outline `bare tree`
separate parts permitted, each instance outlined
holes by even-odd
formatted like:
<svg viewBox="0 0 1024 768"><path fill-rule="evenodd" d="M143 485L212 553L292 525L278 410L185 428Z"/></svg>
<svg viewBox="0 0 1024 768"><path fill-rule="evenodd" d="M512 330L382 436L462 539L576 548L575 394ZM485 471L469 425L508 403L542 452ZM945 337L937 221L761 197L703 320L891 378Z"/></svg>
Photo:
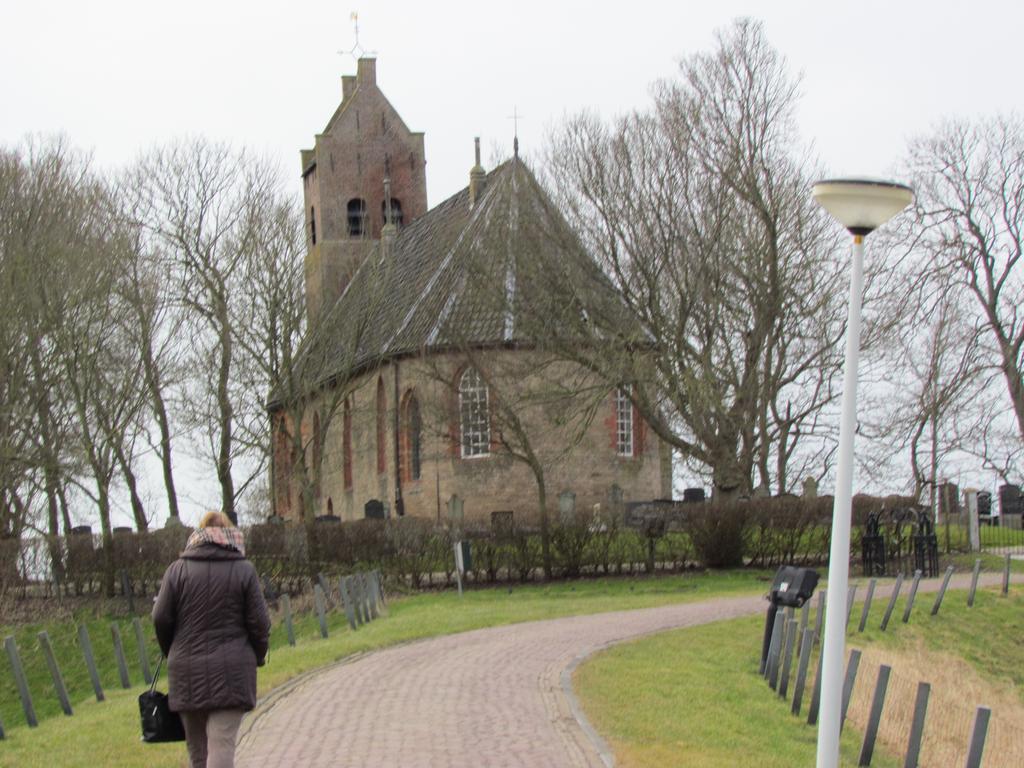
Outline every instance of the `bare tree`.
<svg viewBox="0 0 1024 768"><path fill-rule="evenodd" d="M913 246L922 252L937 274L961 286L973 300L975 318L983 330L988 356L1001 375L1009 398L1010 411L1016 424L1017 444L1024 439L1024 307L1024 264L1022 260L1024 221L1024 122L1016 115L975 121L953 120L940 125L930 136L918 138L911 143L908 162L917 192L916 211L921 234ZM1007 469L1007 453L985 456L991 465ZM992 408L989 414L998 419L1000 409ZM986 438L982 449L992 447Z"/></svg>
<svg viewBox="0 0 1024 768"><path fill-rule="evenodd" d="M176 301L185 308L190 339L188 364L195 375L186 383L181 398L180 416L189 425L213 463L221 489L221 507L234 520L236 497L264 471L262 444L250 437L260 431L254 424L265 418L252 393L254 383L246 379L249 362L237 348L239 304L249 300L242 277L246 261L257 246L259 223L262 215L270 215L280 184L279 174L266 163L225 146L198 139L154 150L140 160L132 173L140 222L153 240L152 247L173 275ZM241 458L245 471L241 480L236 479L234 469Z"/></svg>
<svg viewBox="0 0 1024 768"><path fill-rule="evenodd" d="M809 200L808 158L799 150L793 125L798 85L787 73L784 59L767 43L758 23L743 19L718 36L715 51L683 60L679 80L656 84L652 110L632 113L608 127L589 114L568 121L553 137L549 153L550 185L586 248L598 258L645 331L648 347L623 337L620 348L634 353L609 363L606 355L591 362L614 380L633 380L636 403L659 436L683 455L707 467L718 495L750 491L756 483L786 491L799 443L812 435L823 408L833 401L844 322L842 307L845 260L832 258L837 246L835 230ZM606 338L617 330L607 324L600 330ZM600 313L592 313L597 328L601 323Z"/></svg>

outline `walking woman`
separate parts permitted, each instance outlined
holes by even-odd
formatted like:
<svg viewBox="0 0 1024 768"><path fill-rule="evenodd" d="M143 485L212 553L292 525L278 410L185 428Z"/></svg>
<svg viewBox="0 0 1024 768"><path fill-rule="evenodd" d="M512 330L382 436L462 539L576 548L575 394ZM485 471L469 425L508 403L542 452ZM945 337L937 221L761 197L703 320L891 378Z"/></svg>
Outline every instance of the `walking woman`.
<svg viewBox="0 0 1024 768"><path fill-rule="evenodd" d="M256 668L265 664L270 628L268 613L254 566L245 558L243 535L221 511L206 513L177 560L166 569L152 613L159 646L167 658L170 709L180 713L185 729L190 768L233 768L236 736L244 713L256 704Z"/></svg>

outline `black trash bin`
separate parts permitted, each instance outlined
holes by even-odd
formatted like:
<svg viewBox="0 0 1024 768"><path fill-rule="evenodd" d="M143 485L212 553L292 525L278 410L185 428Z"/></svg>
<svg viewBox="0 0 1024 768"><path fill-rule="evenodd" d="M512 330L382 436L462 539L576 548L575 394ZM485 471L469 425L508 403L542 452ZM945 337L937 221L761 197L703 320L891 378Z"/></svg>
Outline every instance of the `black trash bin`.
<svg viewBox="0 0 1024 768"><path fill-rule="evenodd" d="M811 597L819 580L819 574L813 569L790 566L783 566L778 569L767 597L769 601L763 643L761 665L762 673L767 662L772 630L776 614L780 606L799 608Z"/></svg>

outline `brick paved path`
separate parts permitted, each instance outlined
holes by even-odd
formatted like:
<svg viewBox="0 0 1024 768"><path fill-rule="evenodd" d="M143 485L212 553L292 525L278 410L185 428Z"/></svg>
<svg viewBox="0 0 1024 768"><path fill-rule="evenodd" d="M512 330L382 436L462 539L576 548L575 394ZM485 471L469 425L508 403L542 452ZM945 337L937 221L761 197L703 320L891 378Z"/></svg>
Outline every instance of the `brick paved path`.
<svg viewBox="0 0 1024 768"><path fill-rule="evenodd" d="M242 728L236 759L238 768L349 766L353 768L451 766L521 766L528 768L607 765L601 740L576 717L574 699L568 689L568 671L581 658L604 646L658 631L728 619L763 611L767 604L759 595L519 624L430 639L357 657L279 688L248 717ZM970 574L955 577L951 588L968 586ZM921 583L921 591L937 590L939 578ZM981 583L998 584L999 574L987 574ZM917 611L927 611L931 604L922 602ZM880 587L875 597L885 597L888 591ZM752 648L759 648L760 638L752 638Z"/></svg>

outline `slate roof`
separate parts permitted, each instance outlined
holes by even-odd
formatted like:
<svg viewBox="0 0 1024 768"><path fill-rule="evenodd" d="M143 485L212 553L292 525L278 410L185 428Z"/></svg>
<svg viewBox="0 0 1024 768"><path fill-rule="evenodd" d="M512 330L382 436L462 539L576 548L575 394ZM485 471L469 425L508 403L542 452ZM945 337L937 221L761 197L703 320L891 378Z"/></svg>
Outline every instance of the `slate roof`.
<svg viewBox="0 0 1024 768"><path fill-rule="evenodd" d="M523 162L515 157L488 173L481 198L471 207L466 187L400 231L384 256L379 243L366 258L337 302L327 311L303 345L300 357L304 380L321 384L397 357L434 351L497 345L533 345L543 338L588 333L583 327L595 307L622 329L639 328L635 320L630 320L616 291L588 254Z"/></svg>

